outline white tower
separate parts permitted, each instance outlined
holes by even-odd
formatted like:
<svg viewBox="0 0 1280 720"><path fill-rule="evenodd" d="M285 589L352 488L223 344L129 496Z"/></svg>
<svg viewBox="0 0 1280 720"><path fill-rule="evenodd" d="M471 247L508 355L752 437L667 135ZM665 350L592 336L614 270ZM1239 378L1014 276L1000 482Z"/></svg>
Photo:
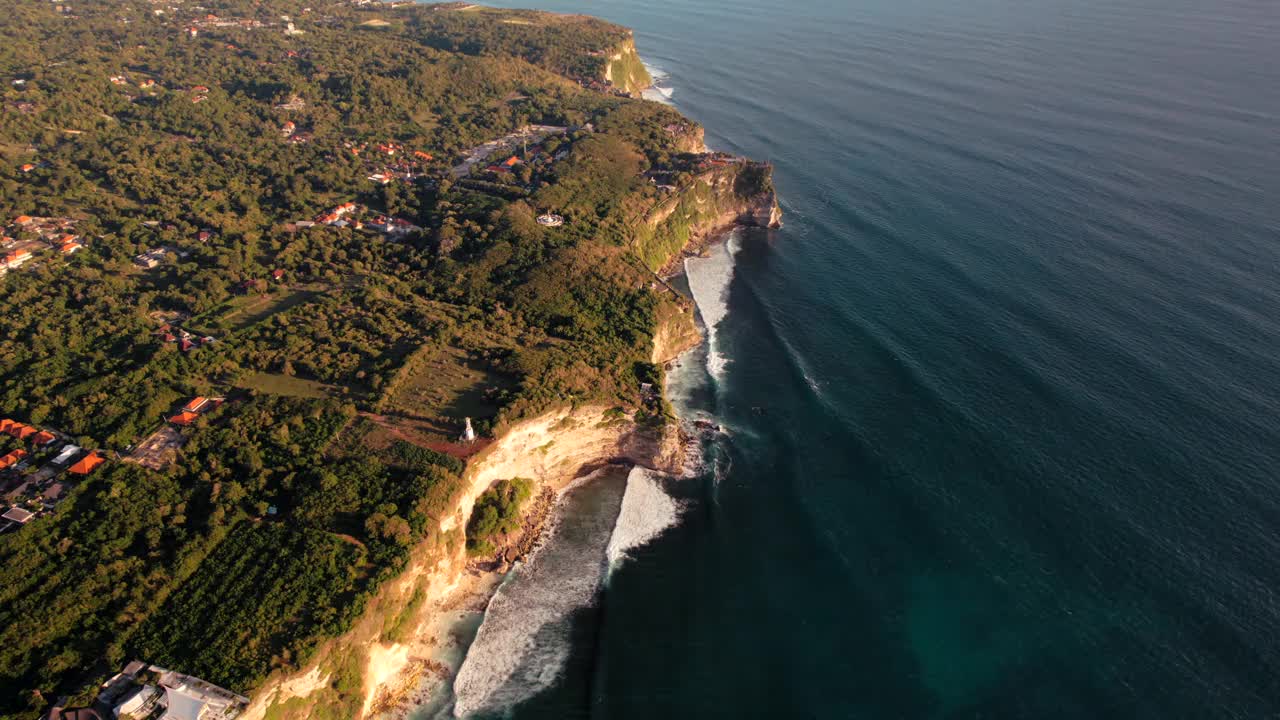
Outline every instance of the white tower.
<svg viewBox="0 0 1280 720"><path fill-rule="evenodd" d="M468 443L473 442L476 438L476 436L469 417L465 418L465 428L461 438L461 442Z"/></svg>

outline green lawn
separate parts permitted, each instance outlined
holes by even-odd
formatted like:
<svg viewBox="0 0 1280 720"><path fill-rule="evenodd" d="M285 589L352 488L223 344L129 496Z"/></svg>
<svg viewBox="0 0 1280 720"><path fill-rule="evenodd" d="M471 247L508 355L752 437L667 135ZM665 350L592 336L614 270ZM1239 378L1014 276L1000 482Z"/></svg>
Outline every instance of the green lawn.
<svg viewBox="0 0 1280 720"><path fill-rule="evenodd" d="M450 347L416 355L410 357L397 380L395 388L386 401L385 410L413 417L432 419L440 417L457 418L467 417L486 418L495 415L498 407L485 399L485 391L492 387L509 387L510 380L489 371L480 364L469 359L464 351Z"/></svg>
<svg viewBox="0 0 1280 720"><path fill-rule="evenodd" d="M193 329L212 332L235 332L252 326L278 313L308 302L321 294L321 290L300 288L266 295L249 294L233 297L212 310L192 319L189 323Z"/></svg>
<svg viewBox="0 0 1280 720"><path fill-rule="evenodd" d="M237 383L239 387L256 390L262 393L304 398L338 398L344 395L342 387L297 377L274 373L259 372L244 378Z"/></svg>

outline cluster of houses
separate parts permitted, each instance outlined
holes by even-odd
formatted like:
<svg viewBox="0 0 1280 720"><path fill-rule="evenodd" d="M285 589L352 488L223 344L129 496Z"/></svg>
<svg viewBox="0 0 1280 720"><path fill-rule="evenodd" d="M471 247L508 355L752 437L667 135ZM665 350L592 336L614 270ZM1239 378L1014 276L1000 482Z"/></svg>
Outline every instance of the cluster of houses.
<svg viewBox="0 0 1280 720"><path fill-rule="evenodd" d="M393 142L377 143L371 156L384 160L380 166L367 178L383 186L398 180L407 183L413 183L428 172L427 165L435 159L433 155L420 149L408 153L401 144ZM368 148L366 144L356 145L348 144L354 155L359 155Z"/></svg>
<svg viewBox="0 0 1280 720"><path fill-rule="evenodd" d="M561 135L576 129L589 129L589 125L582 128L572 128L565 126L528 125L500 138L486 142L467 151L462 162L452 168L450 174L455 180L467 177L476 167L485 167L482 163L492 157L510 156L518 147L526 147L531 143L535 144L535 150L539 149L537 145L552 135ZM492 167L501 167L496 162Z"/></svg>
<svg viewBox="0 0 1280 720"><path fill-rule="evenodd" d="M283 139L290 144L304 144L309 142L313 139L313 135L310 131L300 130L293 121L286 121L280 127L280 132Z"/></svg>
<svg viewBox="0 0 1280 720"><path fill-rule="evenodd" d="M188 256L190 252L170 246L160 246L149 250L134 257L133 262L136 266L145 269L152 269L160 265L167 255L171 253L181 258ZM201 230L196 237L203 237L203 243L214 236L212 230Z"/></svg>
<svg viewBox="0 0 1280 720"><path fill-rule="evenodd" d="M130 453L121 459L158 471L163 471L177 460L178 449L186 442L180 430L193 424L203 415L213 411L226 400L221 397L195 397L181 406L171 410L164 423L151 434L130 449Z"/></svg>
<svg viewBox="0 0 1280 720"><path fill-rule="evenodd" d="M381 233L393 239L418 232L421 228L406 220L382 214L370 213L368 208L353 202L346 202L316 217L315 221L296 221L293 226L299 228L313 227L318 224L334 227L350 227L357 230L368 230Z"/></svg>
<svg viewBox="0 0 1280 720"><path fill-rule="evenodd" d="M3 510L0 514L0 533L18 529L42 514L55 508L74 484L68 477L89 475L106 460L96 451L85 452L62 433L6 418L0 420L0 440L8 449L0 458L0 488Z"/></svg>
<svg viewBox="0 0 1280 720"><path fill-rule="evenodd" d="M118 86L124 86L132 84L128 76L122 74L118 75L113 75L108 78L111 83ZM157 81L151 78L144 78L135 84L140 88L146 90L158 87Z"/></svg>
<svg viewBox="0 0 1280 720"><path fill-rule="evenodd" d="M225 398L219 397L209 397L197 396L182 406L178 412L167 419L174 425L185 427L194 424L201 415L211 412L225 402Z"/></svg>
<svg viewBox="0 0 1280 720"><path fill-rule="evenodd" d="M184 28L184 32L191 38L196 38L202 29L215 28L258 29L270 26L268 24L254 18L224 18L208 12L204 17L191 19Z"/></svg>
<svg viewBox="0 0 1280 720"><path fill-rule="evenodd" d="M215 342L216 338L212 336L199 336L186 330L170 324L166 323L160 326L155 333L160 340L165 343L176 343L180 351L186 353Z"/></svg>
<svg viewBox="0 0 1280 720"><path fill-rule="evenodd" d="M408 153L395 157L395 153L389 153L387 162L378 171L371 175L369 179L384 185L398 179L408 183L413 182L428 172L426 165L434 160L434 156L421 150Z"/></svg>
<svg viewBox="0 0 1280 720"><path fill-rule="evenodd" d="M87 708L66 708L62 700L49 711L48 720L72 720L118 718L157 720L233 720L242 714L250 702L248 698L193 676L134 660L101 686L92 706Z"/></svg>
<svg viewBox="0 0 1280 720"><path fill-rule="evenodd" d="M75 221L69 218L54 218L22 215L17 217L8 229L13 235L6 233L0 236L0 250L3 254L0 258L0 276L33 260L39 252L49 250L65 256L73 254L84 247L81 237L72 231Z"/></svg>
<svg viewBox="0 0 1280 720"><path fill-rule="evenodd" d="M522 165L528 165L534 173L548 169L555 163L560 161L569 155L570 149L565 147L552 154L546 151L540 143L524 149L522 158L520 154L511 154L502 159L505 152L498 156L497 160L483 168L483 172L491 176L491 179L499 179L503 176L509 175Z"/></svg>

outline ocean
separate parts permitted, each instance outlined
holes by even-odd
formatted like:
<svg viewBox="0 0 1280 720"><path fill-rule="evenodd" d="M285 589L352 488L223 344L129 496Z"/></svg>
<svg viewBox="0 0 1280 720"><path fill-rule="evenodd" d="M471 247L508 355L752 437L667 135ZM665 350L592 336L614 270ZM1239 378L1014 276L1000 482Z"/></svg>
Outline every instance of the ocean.
<svg viewBox="0 0 1280 720"><path fill-rule="evenodd" d="M659 97L705 125L711 147L774 162L787 225L781 231L742 231L689 265L686 282L712 340L674 368L668 389L684 416L710 418L724 430L708 440L703 467L679 480L637 471L579 487L564 506L542 555L504 582L464 666L457 708L479 716L521 718L1272 718L1280 716L1280 41L1280 6L1272 0L791 0L540 0L543 9L589 13L633 27L641 53L660 75Z"/></svg>

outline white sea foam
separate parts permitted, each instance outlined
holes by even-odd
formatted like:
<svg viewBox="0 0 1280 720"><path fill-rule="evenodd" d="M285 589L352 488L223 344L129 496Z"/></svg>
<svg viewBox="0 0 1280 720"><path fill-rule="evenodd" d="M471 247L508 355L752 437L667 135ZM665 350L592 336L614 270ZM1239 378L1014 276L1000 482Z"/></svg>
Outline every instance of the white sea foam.
<svg viewBox="0 0 1280 720"><path fill-rule="evenodd" d="M733 276L734 259L740 248L739 234L735 230L725 243L712 246L707 257L694 257L685 259L685 269L690 289L706 329L708 341L707 368L712 377L719 381L730 363L720 346L718 325L728 314L728 292Z"/></svg>
<svg viewBox="0 0 1280 720"><path fill-rule="evenodd" d="M606 552L610 574L620 566L630 550L648 543L666 529L676 524L679 514L679 504L665 492L660 482L662 474L642 468L633 468L629 474L622 504Z"/></svg>
<svg viewBox="0 0 1280 720"><path fill-rule="evenodd" d="M670 76L667 72L656 66L644 63L652 79L652 86L642 91L642 97L669 105L673 104L672 98L675 90L669 83Z"/></svg>
<svg viewBox="0 0 1280 720"><path fill-rule="evenodd" d="M567 489L551 520L543 542L526 563L513 569L491 600L481 626L454 681L454 717L465 717L480 712L489 713L513 706L552 686L565 666L570 652L571 614L594 603L606 573L605 549L614 527L624 488L617 478L602 477L592 482L576 484Z"/></svg>
<svg viewBox="0 0 1280 720"><path fill-rule="evenodd" d="M678 520L679 505L661 488L659 473L633 468L622 485L617 476L581 481L566 489L541 546L527 560L511 572L490 601L484 619L455 680L453 714L460 719L478 713L490 714L509 708L553 686L564 668L571 652L572 613L594 603L609 572L624 560L627 552L649 541Z"/></svg>

